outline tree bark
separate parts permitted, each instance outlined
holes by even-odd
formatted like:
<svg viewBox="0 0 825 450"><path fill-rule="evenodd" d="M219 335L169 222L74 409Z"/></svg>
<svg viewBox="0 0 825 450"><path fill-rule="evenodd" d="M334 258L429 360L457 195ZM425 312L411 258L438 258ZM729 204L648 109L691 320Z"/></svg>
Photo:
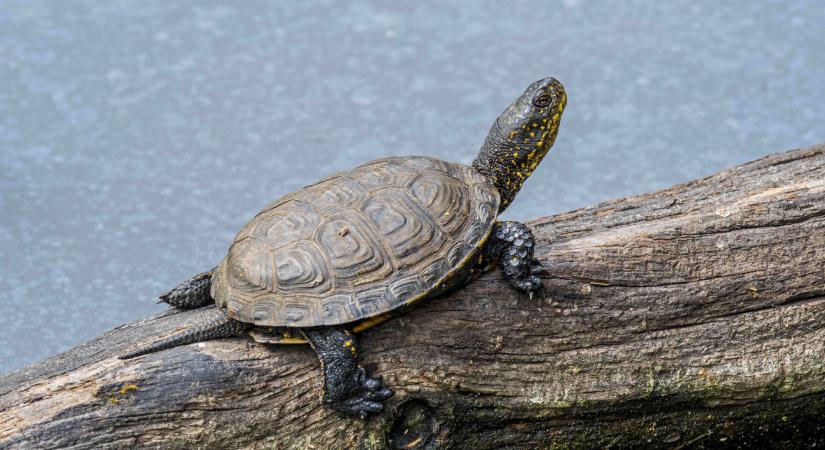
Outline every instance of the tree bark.
<svg viewBox="0 0 825 450"><path fill-rule="evenodd" d="M306 346L265 347L244 338L218 340L178 348L123 362L115 356L183 329L205 311L166 312L119 327L94 340L48 360L0 377L0 448L369 448L650 448L801 447L825 444L825 233L825 144L811 148L773 155L745 165L658 192L621 199L530 222L538 241L537 256L544 264L545 292L531 299L510 289L497 269L450 296L426 302L409 313L359 335L362 361L396 391L383 413L366 421L341 418L319 404L321 382L319 362Z"/></svg>

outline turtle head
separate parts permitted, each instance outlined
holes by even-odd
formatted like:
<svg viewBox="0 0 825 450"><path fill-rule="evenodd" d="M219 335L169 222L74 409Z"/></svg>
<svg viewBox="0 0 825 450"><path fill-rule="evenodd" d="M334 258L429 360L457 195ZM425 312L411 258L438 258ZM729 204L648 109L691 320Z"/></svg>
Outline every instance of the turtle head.
<svg viewBox="0 0 825 450"><path fill-rule="evenodd" d="M501 210L505 209L512 201L524 182L532 173L554 143L567 99L564 88L560 82L553 78L546 78L534 82L501 114L492 126L483 146L473 164L474 168L489 177L495 184L501 196Z"/></svg>

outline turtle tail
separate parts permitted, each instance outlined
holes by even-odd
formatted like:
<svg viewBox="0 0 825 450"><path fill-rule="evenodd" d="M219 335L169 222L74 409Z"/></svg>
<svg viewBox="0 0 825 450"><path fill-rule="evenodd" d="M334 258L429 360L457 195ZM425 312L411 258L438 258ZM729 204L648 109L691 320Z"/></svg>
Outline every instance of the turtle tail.
<svg viewBox="0 0 825 450"><path fill-rule="evenodd" d="M229 318L222 310L216 309L213 315L196 324L195 326L181 333L169 337L152 344L118 357L118 359L128 359L164 350L179 346L215 339L238 336L250 328L249 324Z"/></svg>

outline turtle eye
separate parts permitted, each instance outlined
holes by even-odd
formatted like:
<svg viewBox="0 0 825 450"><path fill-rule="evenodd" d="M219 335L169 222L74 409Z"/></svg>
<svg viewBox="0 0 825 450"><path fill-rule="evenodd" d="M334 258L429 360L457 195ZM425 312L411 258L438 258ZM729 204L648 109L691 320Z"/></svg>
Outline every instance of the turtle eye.
<svg viewBox="0 0 825 450"><path fill-rule="evenodd" d="M534 98L532 102L535 107L542 108L546 107L550 104L551 98L550 94L546 93L543 93L538 96Z"/></svg>

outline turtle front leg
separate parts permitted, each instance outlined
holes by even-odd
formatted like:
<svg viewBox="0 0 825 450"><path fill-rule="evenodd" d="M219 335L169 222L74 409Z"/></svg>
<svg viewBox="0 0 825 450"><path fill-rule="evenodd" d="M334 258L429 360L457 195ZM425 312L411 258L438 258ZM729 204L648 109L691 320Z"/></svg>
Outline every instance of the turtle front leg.
<svg viewBox="0 0 825 450"><path fill-rule="evenodd" d="M184 281L169 291L159 296L159 303L164 302L176 308L183 309L192 309L208 305L214 302L210 293L212 281L212 274L214 269L200 273Z"/></svg>
<svg viewBox="0 0 825 450"><path fill-rule="evenodd" d="M504 221L496 223L491 235L484 248L484 260L496 259L504 274L506 279L516 288L531 295L543 286L541 279L536 275L541 269L541 263L534 256L535 240L529 228L523 223L512 221Z"/></svg>
<svg viewBox="0 0 825 450"><path fill-rule="evenodd" d="M364 368L358 365L356 344L353 336L349 330L343 327L325 327L301 330L319 357L324 377L322 402L334 409L348 416L364 418L371 413L377 413L383 410L383 401L392 396L394 392L383 386L382 377L368 377Z"/></svg>

